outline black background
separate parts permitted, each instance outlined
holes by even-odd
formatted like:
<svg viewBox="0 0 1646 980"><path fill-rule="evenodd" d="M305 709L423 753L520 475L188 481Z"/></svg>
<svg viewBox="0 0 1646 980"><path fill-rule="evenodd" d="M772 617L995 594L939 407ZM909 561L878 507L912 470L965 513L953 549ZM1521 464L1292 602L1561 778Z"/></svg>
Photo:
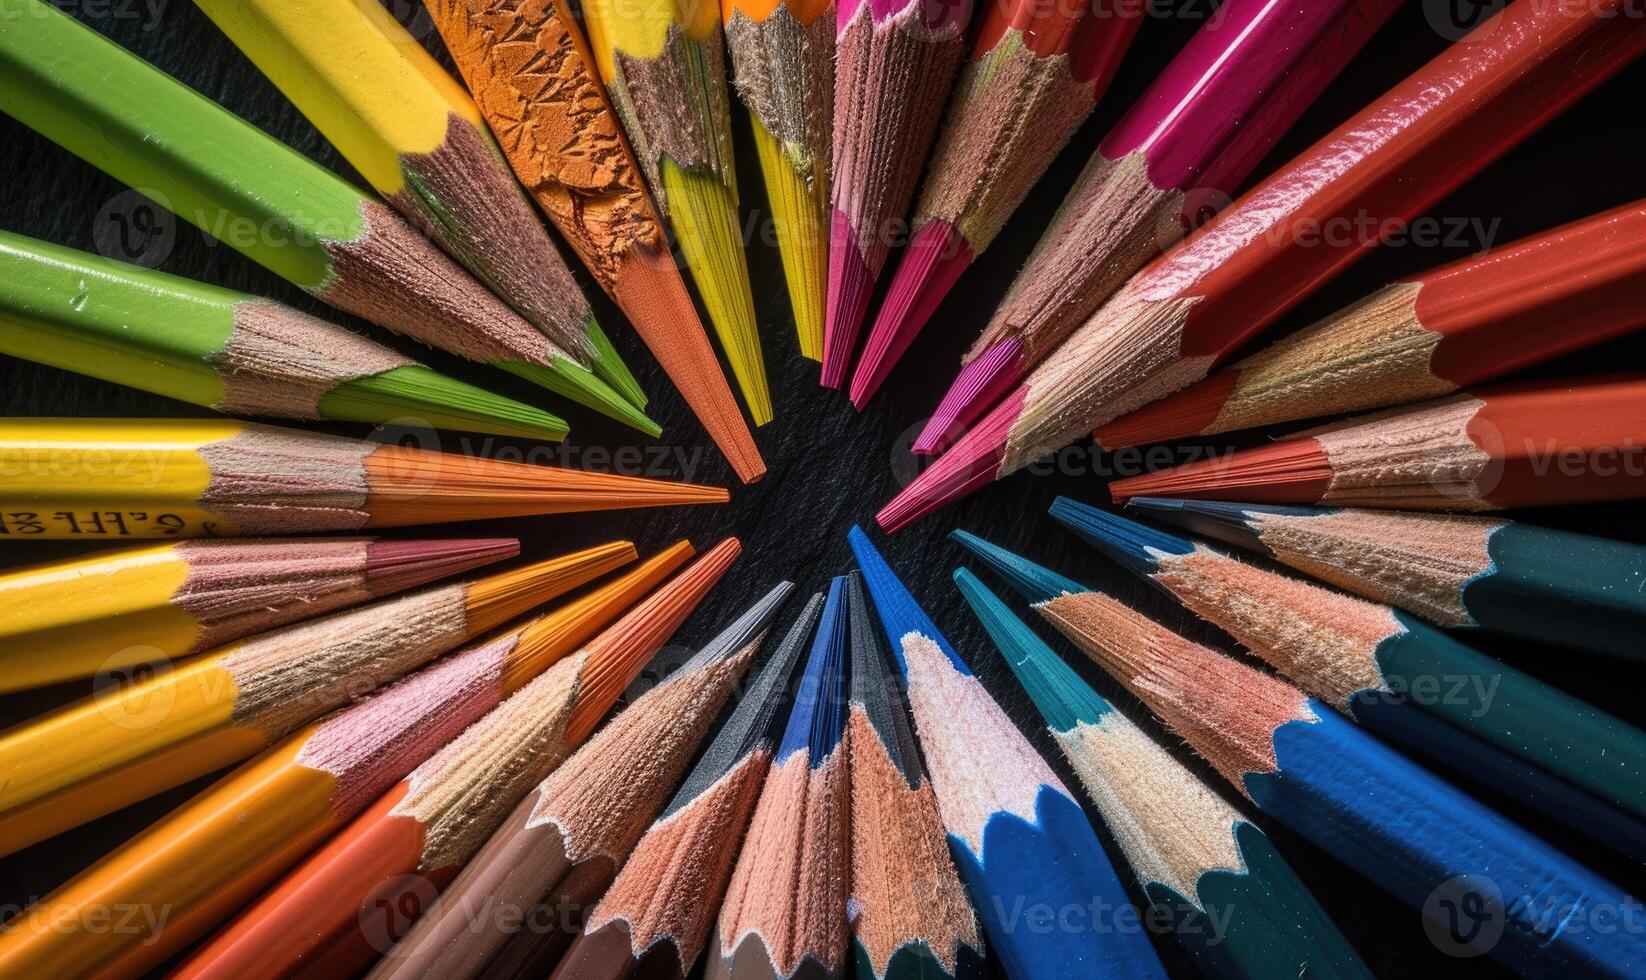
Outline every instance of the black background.
<svg viewBox="0 0 1646 980"><path fill-rule="evenodd" d="M645 554L683 535L705 548L729 533L744 540L745 557L676 638L688 647L706 639L782 577L811 592L850 565L844 534L853 521L867 525L912 465L904 451L1097 140L1214 9L1209 0L1153 0L1150 17L1109 94L994 244L964 277L871 407L859 415L841 395L816 386L817 366L799 358L777 254L762 241L764 198L745 120L735 113L746 222L757 234L749 255L778 420L756 433L772 472L761 485L740 487L612 305L583 277L601 320L652 396L652 414L666 429L661 445L687 454L660 475L734 487L731 506L522 520L397 532L519 535L526 556L544 556L619 537L633 539ZM887 556L1025 732L1072 786L1077 785L1023 694L948 581L960 555L942 536L953 527L967 528L1125 599L1196 639L1228 646L1227 640L1074 540L1044 515L1056 494L1103 501L1105 478L1135 472L1138 460L1101 458L1085 472L1011 479L883 543ZM1646 191L1641 101L1646 65L1637 63L1479 175L1429 213L1445 222L1479 220L1499 244L1630 201ZM60 5L242 116L364 186L346 163L189 2L161 0L157 18L144 0L58 0ZM0 228L91 250L102 212L125 188L7 118L0 118ZM1496 976L1489 962L1447 958L1426 941L1417 915L1272 821L1258 819L1381 977L1439 970ZM1287 160L1440 51L1454 33L1451 0L1412 0L1332 86L1258 170L1261 175ZM203 779L0 861L0 915L49 891L207 784ZM204 410L57 370L0 357L0 406L10 416L193 416ZM1638 724L1640 666L1482 636L1479 646ZM1273 332L1295 329L1394 278L1464 256L1486 244L1472 234L1452 248L1381 248L1321 291ZM226 247L180 223L163 269L322 311L318 303ZM1635 540L1645 539L1633 503L1524 512L1527 521ZM1638 894L1646 879L1639 867L1507 803L1513 815ZM572 422L571 450L646 445L631 431L561 401L549 406ZM540 404L540 388L392 338L389 342L454 375ZM1617 370L1638 361L1642 342L1629 338L1535 369L1541 376ZM11 725L89 692L83 683L0 698L0 726ZM12 566L84 552L95 546L11 543L0 554L0 565ZM391 9L449 65L425 12L407 0L391 0ZM1070 659L1105 694L1151 726L1140 706L1076 653ZM442 432L440 448L484 453L522 444ZM1175 975L1195 975L1186 957L1165 940L1157 944ZM1225 791L1218 777L1185 750L1178 753ZM595 469L610 468L596 456L566 457ZM1259 432L1217 445L1249 445L1265 436ZM365 436L359 426L331 430Z"/></svg>

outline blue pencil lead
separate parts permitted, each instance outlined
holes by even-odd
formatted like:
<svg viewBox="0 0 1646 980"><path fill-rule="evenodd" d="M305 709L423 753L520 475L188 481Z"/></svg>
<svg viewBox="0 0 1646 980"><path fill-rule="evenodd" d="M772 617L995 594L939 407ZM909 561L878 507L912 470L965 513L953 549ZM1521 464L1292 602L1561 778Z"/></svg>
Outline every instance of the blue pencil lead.
<svg viewBox="0 0 1646 980"><path fill-rule="evenodd" d="M972 553L1003 578L1023 597L1035 603L1051 600L1061 595L1088 591L1085 587L1070 579L966 531L954 530L949 537Z"/></svg>

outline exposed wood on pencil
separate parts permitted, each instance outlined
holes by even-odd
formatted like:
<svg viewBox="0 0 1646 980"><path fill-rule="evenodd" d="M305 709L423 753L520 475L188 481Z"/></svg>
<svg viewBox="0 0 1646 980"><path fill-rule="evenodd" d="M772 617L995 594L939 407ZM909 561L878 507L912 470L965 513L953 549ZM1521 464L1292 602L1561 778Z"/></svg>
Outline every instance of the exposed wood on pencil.
<svg viewBox="0 0 1646 980"><path fill-rule="evenodd" d="M1355 594L1404 609L1444 627L1495 631L1630 658L1640 656L1638 638L1646 617L1646 595L1638 585L1646 579L1646 550L1638 545L1487 517L1144 498L1129 500L1131 510L1264 555Z"/></svg>
<svg viewBox="0 0 1646 980"><path fill-rule="evenodd" d="M576 746L570 732L579 719L601 718L713 582L713 577L685 574L659 591L603 635L581 645L691 553L684 542L589 595L515 632L495 671L495 708L387 791L380 799L192 956L177 976L281 977L299 974L354 975L382 954L474 854L524 794L556 768ZM381 909L394 909L392 923L381 916Z"/></svg>
<svg viewBox="0 0 1646 980"><path fill-rule="evenodd" d="M1646 476L1638 465L1635 438L1646 423L1646 379L1630 375L1561 382L1508 384L1363 416L1276 443L1111 483L1110 492L1117 503L1135 496L1169 496L1440 511L1487 511L1515 507L1632 499L1646 495Z"/></svg>
<svg viewBox="0 0 1646 980"><path fill-rule="evenodd" d="M125 184L141 189L188 221L323 301L388 329L469 359L506 368L588 406L655 434L656 426L551 339L490 292L390 208L41 0L16 0L16 15L0 26L0 59L7 67L0 82L3 110Z"/></svg>
<svg viewBox="0 0 1646 980"><path fill-rule="evenodd" d="M831 120L834 100L835 0L729 0L721 8L738 93L749 112L803 358L822 360L827 278L829 171L831 151Z"/></svg>
<svg viewBox="0 0 1646 980"><path fill-rule="evenodd" d="M367 338L273 301L173 276L0 231L0 352L233 414L379 423L415 424L549 440L564 438L567 425L554 415L444 376Z"/></svg>
<svg viewBox="0 0 1646 980"><path fill-rule="evenodd" d="M837 11L835 100L832 142L828 295L821 380L825 388L843 386L873 290L893 242L899 239L921 169L937 129L952 81L962 55L965 29L972 15L972 0L932 5L916 0L885 4L867 0L847 0Z"/></svg>
<svg viewBox="0 0 1646 980"><path fill-rule="evenodd" d="M1638 329L1646 320L1646 203L1638 202L1397 282L1172 397L1099 428L1094 437L1109 448L1232 431L1430 399Z"/></svg>
<svg viewBox="0 0 1646 980"><path fill-rule="evenodd" d="M984 959L980 927L950 855L935 796L925 772L896 677L885 657L859 575L851 574L848 589L850 625L850 693L846 738L850 753L851 817L851 921L858 975L870 978L948 978L982 976Z"/></svg>
<svg viewBox="0 0 1646 980"><path fill-rule="evenodd" d="M517 176L605 290L621 308L743 482L752 484L764 475L765 465L730 391L667 246L658 215L642 185L640 169L607 102L587 44L564 0L431 0L428 9Z"/></svg>
<svg viewBox="0 0 1646 980"><path fill-rule="evenodd" d="M913 448L920 453L936 453L973 424L1145 263L1213 214L1236 192L1256 165L1398 7L1400 0L1229 0L1195 36L1100 144L980 338L965 356L962 371Z"/></svg>
<svg viewBox="0 0 1646 980"><path fill-rule="evenodd" d="M362 0L199 0L198 5L307 117L389 203L583 366L588 367L634 406L644 408L646 398L605 337L570 272L487 131L475 102L387 9Z"/></svg>
<svg viewBox="0 0 1646 980"><path fill-rule="evenodd" d="M163 664L250 635L333 612L514 556L520 544L512 538L386 541L369 538L198 541L120 548L74 559L24 567L0 575L0 691L10 692L108 672L121 673L143 664Z"/></svg>
<svg viewBox="0 0 1646 980"><path fill-rule="evenodd" d="M1145 17L1141 2L1099 10L1095 5L1049 6L1029 0L986 3L971 57L962 65L910 227L912 232L854 373L850 393L855 408L863 409L966 268L983 252L1101 98Z"/></svg>
<svg viewBox="0 0 1646 980"><path fill-rule="evenodd" d="M659 686L641 696L524 798L431 910L374 971L372 977L440 976L542 976L569 942L672 791L717 712L753 656L790 587L785 582L752 608ZM475 929L468 912L477 903L500 903L522 910L531 922L488 922ZM575 740L587 738L599 718L574 719L567 736Z"/></svg>
<svg viewBox="0 0 1646 980"><path fill-rule="evenodd" d="M1613 848L1638 858L1646 853L1646 733L1395 610L1241 562L1187 540L1060 497L1052 515L1095 547L1174 597L1201 618L1214 623L1305 690L1416 757L1516 799Z"/></svg>
<svg viewBox="0 0 1646 980"><path fill-rule="evenodd" d="M633 546L625 543L602 546L467 582L431 588L232 643L167 672L72 704L0 734L0 853L8 853L256 753L303 724L410 671L543 602L632 559Z"/></svg>
<svg viewBox="0 0 1646 980"><path fill-rule="evenodd" d="M1127 897L1092 828L1075 799L975 677L861 529L854 527L848 537L907 688L911 712L955 862L994 950L1009 973L1021 976L1101 975L1159 980L1166 974L1142 930L1121 929L1102 911L1067 920L1067 927L1045 931L1022 928L1009 910L1043 903L1049 908L1092 908L1094 901L1113 911L1128 905Z"/></svg>
<svg viewBox="0 0 1646 980"><path fill-rule="evenodd" d="M849 791L846 752L842 745L848 625L844 577L832 580L824 610L796 691L795 701L725 894L705 975L716 980L759 978L841 977L847 961L846 906L849 874Z"/></svg>
<svg viewBox="0 0 1646 980"><path fill-rule="evenodd" d="M1646 19L1624 23L1615 17L1623 0L1606 0L1576 15L1535 3L1513 3L1221 213L1188 241L1141 272L1078 329L950 450L876 516L882 527L893 531L1041 458L1111 421L1206 377L1215 363L1379 244L1382 240L1646 50Z"/></svg>
<svg viewBox="0 0 1646 980"><path fill-rule="evenodd" d="M37 909L45 914L82 914L85 909L148 902L168 912L148 929L99 930L84 937L54 929L20 929L0 936L0 959L10 971L136 976L160 963L240 906L472 724L479 723L507 695L565 655L579 633L616 614L640 577L654 578L682 555L678 547L671 559L655 560L617 584L442 661L375 697L303 729L239 769L43 901ZM611 703L621 684L571 684L570 693ZM598 670L581 656L569 668L588 681ZM269 962L254 958L251 971L284 976ZM564 670L546 688L567 690ZM380 920L362 920L355 911L350 923L375 926Z"/></svg>
<svg viewBox="0 0 1646 980"><path fill-rule="evenodd" d="M1460 947L1491 956L1518 973L1551 974L1575 970L1624 977L1639 968L1639 942L1571 933L1564 924L1592 917L1596 904L1612 902L1621 890L1389 748L1295 688L1231 658L1177 636L1106 595L1087 593L1055 599L1038 607L1045 617L1140 699L1258 807L1416 910L1435 898L1502 910L1500 931L1450 936ZM1510 911L1501 896L1537 896L1537 906L1561 910L1552 918L1523 904Z"/></svg>
<svg viewBox="0 0 1646 980"><path fill-rule="evenodd" d="M356 532L369 528L627 508L726 502L730 496L722 489L518 463L351 439L251 423L179 419L13 419L0 419L0 461L19 477L0 487L0 536L55 538L101 537L134 538L288 534L324 531Z"/></svg>
<svg viewBox="0 0 1646 980"><path fill-rule="evenodd" d="M772 764L779 719L791 698L790 683L824 605L823 595L815 593L666 808L639 843L555 971L554 980L617 980L639 976L684 980L706 947L750 820Z"/></svg>
<svg viewBox="0 0 1646 980"><path fill-rule="evenodd" d="M663 216L668 219L756 425L768 424L773 416L744 249L744 230L739 211L720 18L717 5L696 0L649 0L639 5L608 0L589 0L581 8L600 73Z"/></svg>
<svg viewBox="0 0 1646 980"><path fill-rule="evenodd" d="M1141 882L1150 902L1208 975L1237 977L1314 976L1370 979L1371 973L1264 833L1094 690L973 575L962 568L954 573L955 582L1046 720L1048 730L1094 802Z"/></svg>

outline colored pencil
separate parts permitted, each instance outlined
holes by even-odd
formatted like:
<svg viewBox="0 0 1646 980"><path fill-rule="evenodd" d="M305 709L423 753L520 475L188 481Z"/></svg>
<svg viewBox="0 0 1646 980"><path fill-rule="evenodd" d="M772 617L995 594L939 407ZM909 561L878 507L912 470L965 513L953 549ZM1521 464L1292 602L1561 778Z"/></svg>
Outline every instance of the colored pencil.
<svg viewBox="0 0 1646 980"><path fill-rule="evenodd" d="M303 724L405 674L554 597L634 558L633 545L621 541L474 580L434 587L231 643L174 668L83 699L0 733L0 854L7 854L262 751Z"/></svg>
<svg viewBox="0 0 1646 980"><path fill-rule="evenodd" d="M730 496L722 489L486 459L228 420L0 418L0 460L10 477L0 488L0 538L147 538L351 532L372 528L545 514L726 502Z"/></svg>
<svg viewBox="0 0 1646 980"><path fill-rule="evenodd" d="M197 4L251 61L278 87L390 205L559 346L580 361L639 410L647 398L606 337L562 257L498 150L470 96L382 4L353 0L196 0Z"/></svg>
<svg viewBox="0 0 1646 980"><path fill-rule="evenodd" d="M565 438L567 423L552 414L450 378L369 339L279 303L0 231L0 352L235 415L401 424L415 418L434 428L467 430L551 441Z"/></svg>
<svg viewBox="0 0 1646 980"><path fill-rule="evenodd" d="M446 744L479 723L514 689L542 703L566 692L569 672L587 673L588 663L565 662L550 668L576 646L575 633L589 634L635 597L639 578L655 580L690 549L682 544L671 558L549 615L474 646L423 671L359 705L305 728L229 775L38 904L31 912L40 917L68 916L79 922L89 909L153 906L167 911L164 929L65 931L37 925L41 918L0 937L0 966L10 975L70 975L137 976L155 967L239 907ZM599 683L576 693L577 710L603 711L617 692L615 686ZM530 678L547 668L550 673L536 684Z"/></svg>
<svg viewBox="0 0 1646 980"><path fill-rule="evenodd" d="M519 542L512 538L389 541L372 538L206 540L124 547L67 560L22 567L0 577L0 694L106 673L121 675L194 654L241 638L381 598L519 554Z"/></svg>
<svg viewBox="0 0 1646 980"><path fill-rule="evenodd" d="M723 0L721 8L737 91L748 111L803 358L822 360L827 277L827 217L831 147L831 116L834 102L835 0Z"/></svg>
<svg viewBox="0 0 1646 980"><path fill-rule="evenodd" d="M959 657L860 528L852 528L849 539L907 688L918 737L955 861L996 954L1013 977L1109 976L1162 978L1166 975L1143 929L1127 928L1116 918L1133 909L1095 833L1074 798ZM1021 918L1029 907L1082 910L1080 917L1046 930L1028 928Z"/></svg>
<svg viewBox="0 0 1646 980"><path fill-rule="evenodd" d="M821 384L838 389L844 382L876 282L908 210L924 160L936 134L951 83L962 58L966 28L972 14L973 0L951 0L933 5L917 0L846 0L838 5L836 19L836 73L831 162L829 271Z"/></svg>
<svg viewBox="0 0 1646 980"><path fill-rule="evenodd" d="M642 569L582 602L591 611L572 625L559 615L528 628L509 655L512 666L494 676L494 709L418 766L194 954L175 976L269 978L299 975L353 976L387 950L424 906L456 875L525 794L562 763L732 565L738 549L724 546L705 556L584 646L579 646L639 595L665 572ZM691 550L682 544L674 564Z"/></svg>
<svg viewBox="0 0 1646 980"><path fill-rule="evenodd" d="M698 0L651 0L637 7L614 0L586 0L581 7L594 55L612 105L639 160L660 211L670 223L756 426L771 422L773 414L746 261L732 145L719 5Z"/></svg>
<svg viewBox="0 0 1646 980"><path fill-rule="evenodd" d="M1633 331L1646 323L1646 202L1636 202L1387 286L1343 310L1185 390L1099 428L1094 435L1101 445L1112 448L1206 435L1413 402L1440 396Z"/></svg>
<svg viewBox="0 0 1646 980"><path fill-rule="evenodd" d="M848 880L850 876L849 779L843 734L848 623L844 576L833 578L821 619L799 682L794 704L723 899L716 931L717 943L703 975L711 979L842 977L846 964Z"/></svg>
<svg viewBox="0 0 1646 980"><path fill-rule="evenodd" d="M658 427L565 350L487 290L387 206L41 0L5 0L0 10L0 109L317 298L389 330L470 359L503 368L655 436Z"/></svg>
<svg viewBox="0 0 1646 980"><path fill-rule="evenodd" d="M554 980L622 980L633 977L685 980L705 948L752 815L772 763L778 715L788 702L790 681L824 605L823 595L814 595L716 735L674 797L639 843L555 971Z"/></svg>
<svg viewBox="0 0 1646 980"><path fill-rule="evenodd" d="M1575 12L1562 6L1521 0L1510 5L1224 211L1186 242L1141 272L1040 365L950 450L879 513L881 526L892 531L1029 464L1118 417L1205 377L1216 362L1379 243L1646 49L1646 19L1618 19L1621 0L1604 0Z"/></svg>
<svg viewBox="0 0 1646 980"><path fill-rule="evenodd" d="M1646 424L1646 376L1632 375L1496 385L1401 408L1371 413L1270 444L1110 483L1110 491L1117 504L1137 495L1448 511L1486 511L1516 507L1633 499L1646 494L1636 438Z"/></svg>
<svg viewBox="0 0 1646 980"><path fill-rule="evenodd" d="M1262 811L1423 914L1425 933L1442 949L1461 955L1487 954L1521 975L1632 976L1646 966L1646 946L1627 930L1591 927L1630 899L1623 891L1395 751L1319 702L1269 675L1172 633L1106 595L1087 593L1052 600L1038 607L1048 620L1128 688Z"/></svg>
<svg viewBox="0 0 1646 980"><path fill-rule="evenodd" d="M1208 976L1251 978L1319 976L1370 980L1370 971L1264 832L1087 684L970 571L956 569L955 582L1047 722L1048 730L1099 810L1136 873L1153 907L1165 913L1173 931Z"/></svg>
<svg viewBox="0 0 1646 980"><path fill-rule="evenodd" d="M1100 144L979 339L965 356L961 372L913 448L918 453L935 453L973 424L1150 259L1211 216L1241 186L1257 165L1397 8L1401 0L1229 0L1194 37Z"/></svg>
<svg viewBox="0 0 1646 980"><path fill-rule="evenodd" d="M518 178L609 296L616 302L744 483L757 482L766 467L730 390L667 245L660 218L644 188L640 168L604 95L588 45L565 0L430 0L425 5Z"/></svg>
<svg viewBox="0 0 1646 980"><path fill-rule="evenodd" d="M1642 658L1640 638L1646 628L1646 551L1641 545L1528 525L1499 518L1424 514L1344 508L1312 508L1134 497L1127 508L1209 537L1260 553L1355 594L1404 609L1445 628L1486 630L1623 657Z"/></svg>
<svg viewBox="0 0 1646 980"><path fill-rule="evenodd" d="M1054 518L1126 568L1173 596L1199 617L1215 624L1306 691L1418 757L1509 796L1637 859L1646 857L1646 733L1492 658L1397 610L1242 563L1196 543L1060 497L1052 509Z"/></svg>
<svg viewBox="0 0 1646 980"><path fill-rule="evenodd" d="M899 688L881 645L859 574L853 571L848 580L850 627L850 688L845 737L849 751L851 798L851 923L857 976L870 980L938 980L985 975L984 948L977 918L951 857L935 795L925 771Z"/></svg>
<svg viewBox="0 0 1646 980"><path fill-rule="evenodd" d="M742 616L657 687L641 696L524 798L434 906L370 975L375 978L437 976L459 980L484 972L487 977L543 976L568 944L679 782L718 712L762 642L769 623L791 587L785 582ZM531 917L523 923L471 922L473 908L516 907Z"/></svg>
<svg viewBox="0 0 1646 980"><path fill-rule="evenodd" d="M853 375L849 394L855 407L862 411L962 274L988 246L1102 97L1144 20L1144 3L1129 2L1099 9L1097 4L1050 5L1033 0L1001 0L986 4L970 56L961 66L911 223L911 234Z"/></svg>

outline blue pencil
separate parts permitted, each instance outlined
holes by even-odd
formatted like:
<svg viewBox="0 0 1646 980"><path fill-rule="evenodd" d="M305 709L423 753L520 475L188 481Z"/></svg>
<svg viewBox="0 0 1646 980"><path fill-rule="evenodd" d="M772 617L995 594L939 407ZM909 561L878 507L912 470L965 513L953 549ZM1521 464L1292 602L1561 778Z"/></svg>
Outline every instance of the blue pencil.
<svg viewBox="0 0 1646 980"><path fill-rule="evenodd" d="M1107 596L1089 592L1055 598L1037 607L1047 619L1127 687L1262 810L1417 910L1430 941L1455 954L1485 953L1524 976L1638 977L1646 967L1646 948L1636 899L1398 753L1320 702L1268 674L1178 636Z"/></svg>
<svg viewBox="0 0 1646 980"><path fill-rule="evenodd" d="M1092 545L1221 628L1305 690L1418 756L1506 794L1621 852L1646 860L1646 732L1476 651L1404 612L1240 562L1194 542L1062 497L1053 505L1053 516Z"/></svg>
<svg viewBox="0 0 1646 980"><path fill-rule="evenodd" d="M850 851L848 758L843 741L845 721L845 684L849 630L846 577L834 578L784 732L750 824L721 908L717 926L718 954L710 956L705 975L712 980L822 980L840 977L849 962L847 912Z"/></svg>
<svg viewBox="0 0 1646 980"><path fill-rule="evenodd" d="M1088 685L969 570L955 570L955 582L1048 723L1048 728L1121 846L1155 908L1167 915L1175 933L1207 975L1252 980L1281 977L1350 978L1369 980L1372 975L1321 906L1262 831Z"/></svg>
<svg viewBox="0 0 1646 980"><path fill-rule="evenodd" d="M860 528L852 528L849 540L907 686L912 710L951 850L993 947L1013 978L1060 980L1071 977L1164 978L1164 970L1095 833L1074 798L972 674Z"/></svg>

